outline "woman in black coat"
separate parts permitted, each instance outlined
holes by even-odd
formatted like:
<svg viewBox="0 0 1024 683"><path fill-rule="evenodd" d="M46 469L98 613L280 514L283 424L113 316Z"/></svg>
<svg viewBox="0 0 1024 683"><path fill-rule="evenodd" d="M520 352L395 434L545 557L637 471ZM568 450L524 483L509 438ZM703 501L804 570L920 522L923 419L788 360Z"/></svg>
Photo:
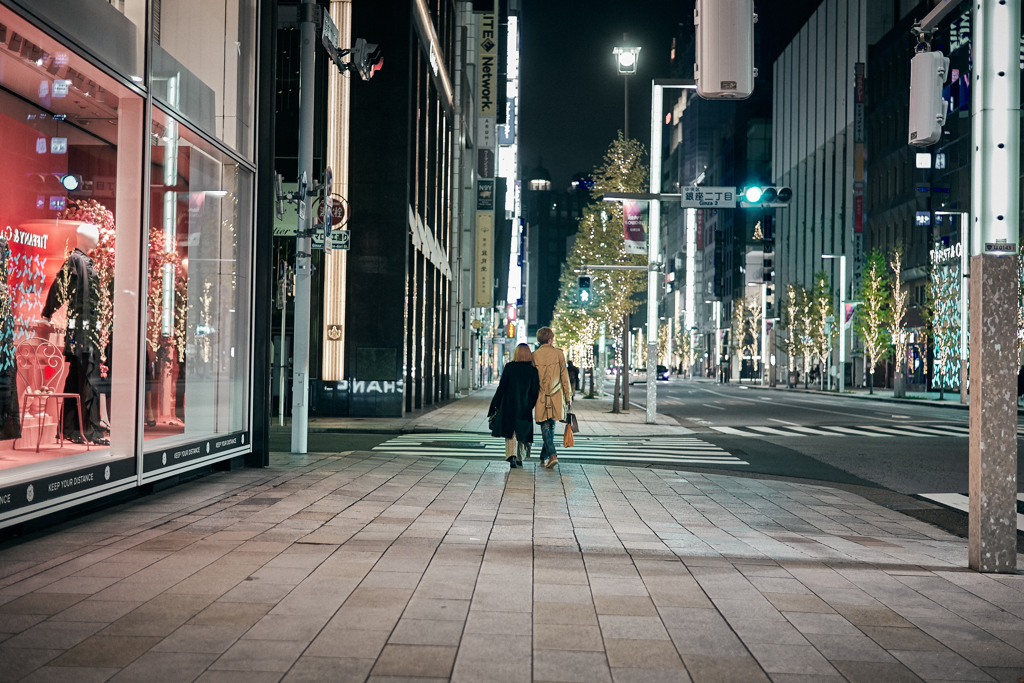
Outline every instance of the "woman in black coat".
<svg viewBox="0 0 1024 683"><path fill-rule="evenodd" d="M529 458L529 449L533 439L533 409L539 396L539 374L533 362L532 352L527 344L519 344L516 348L513 361L505 365L500 381L489 408L488 417L500 411L499 419L492 424L492 435L506 438L506 461L510 464L510 469L522 464L524 455Z"/></svg>

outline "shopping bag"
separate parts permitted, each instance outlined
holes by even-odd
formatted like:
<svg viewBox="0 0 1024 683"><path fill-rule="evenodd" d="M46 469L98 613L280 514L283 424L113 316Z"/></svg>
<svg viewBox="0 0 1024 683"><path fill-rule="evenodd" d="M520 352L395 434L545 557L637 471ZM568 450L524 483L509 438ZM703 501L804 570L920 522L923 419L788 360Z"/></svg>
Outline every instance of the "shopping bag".
<svg viewBox="0 0 1024 683"><path fill-rule="evenodd" d="M501 419L502 411L500 405L495 412L488 417L488 422L489 428L493 437L501 437L502 417Z"/></svg>
<svg viewBox="0 0 1024 683"><path fill-rule="evenodd" d="M568 449L574 445L574 440L572 427L570 424L566 424L563 436L563 446Z"/></svg>
<svg viewBox="0 0 1024 683"><path fill-rule="evenodd" d="M574 434L580 432L579 427L577 419L574 413L570 412L566 414L566 421L567 426L571 426L571 429Z"/></svg>

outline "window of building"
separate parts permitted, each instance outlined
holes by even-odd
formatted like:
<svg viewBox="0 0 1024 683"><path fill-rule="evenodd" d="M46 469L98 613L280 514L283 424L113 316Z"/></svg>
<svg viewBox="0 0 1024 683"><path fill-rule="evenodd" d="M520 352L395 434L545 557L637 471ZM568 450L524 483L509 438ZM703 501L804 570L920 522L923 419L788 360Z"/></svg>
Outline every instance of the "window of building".
<svg viewBox="0 0 1024 683"><path fill-rule="evenodd" d="M67 469L129 458L135 454L136 303L139 290L138 258L143 148L143 100L67 47L7 9L0 6L0 134L5 158L0 167L0 350L0 479L38 477Z"/></svg>
<svg viewBox="0 0 1024 683"><path fill-rule="evenodd" d="M153 3L152 80L153 94L165 104L184 115L194 125L219 139L248 158L252 158L254 117L256 0L161 0Z"/></svg>
<svg viewBox="0 0 1024 683"><path fill-rule="evenodd" d="M145 437L146 451L209 436L245 430L249 420L248 380L250 271L252 172L197 135L172 116L154 108L152 130L152 154L146 321Z"/></svg>

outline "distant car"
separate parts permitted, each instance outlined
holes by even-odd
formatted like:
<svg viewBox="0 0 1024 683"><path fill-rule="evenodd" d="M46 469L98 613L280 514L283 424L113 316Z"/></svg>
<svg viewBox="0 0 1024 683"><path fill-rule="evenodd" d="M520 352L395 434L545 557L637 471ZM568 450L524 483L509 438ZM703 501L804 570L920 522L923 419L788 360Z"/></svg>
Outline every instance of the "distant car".
<svg viewBox="0 0 1024 683"><path fill-rule="evenodd" d="M667 367L662 365L658 365L656 373L658 380L666 380L666 381L670 379L670 372Z"/></svg>

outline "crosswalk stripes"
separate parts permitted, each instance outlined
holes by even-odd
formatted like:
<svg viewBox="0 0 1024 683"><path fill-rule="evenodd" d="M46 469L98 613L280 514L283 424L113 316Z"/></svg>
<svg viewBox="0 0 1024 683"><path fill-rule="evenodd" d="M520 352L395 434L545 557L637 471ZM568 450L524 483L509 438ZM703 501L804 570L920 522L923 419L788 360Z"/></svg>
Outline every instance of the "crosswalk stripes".
<svg viewBox="0 0 1024 683"><path fill-rule="evenodd" d="M883 425L852 425L848 426L826 425L806 426L783 424L769 426L757 425L748 425L741 427L708 425L711 429L722 434L737 436L760 438L767 437L846 436L875 437L879 438L894 437L917 437L921 438L948 437L969 437L969 427L965 424L925 424L917 425L890 423ZM1020 427L1017 434L1024 435L1024 427Z"/></svg>
<svg viewBox="0 0 1024 683"><path fill-rule="evenodd" d="M918 497L926 499L939 504L945 507L952 508L966 513L969 512L969 496L965 494L951 493L935 493L931 494L917 494ZM1018 531L1024 531L1024 515L1017 512L1017 527ZM1024 502L1024 494L1017 494L1018 506L1018 511L1021 507L1021 502Z"/></svg>
<svg viewBox="0 0 1024 683"><path fill-rule="evenodd" d="M744 466L750 463L732 455L726 450L695 437L599 437L576 436L573 448L558 447L558 458L563 461L585 460L685 464L710 464ZM504 459L505 440L486 435L466 433L431 433L427 434L404 434L388 440L373 448L374 451L420 456L424 455L438 457ZM536 457L540 450L540 437L536 434L532 453ZM556 446L560 445L561 437L556 440Z"/></svg>

